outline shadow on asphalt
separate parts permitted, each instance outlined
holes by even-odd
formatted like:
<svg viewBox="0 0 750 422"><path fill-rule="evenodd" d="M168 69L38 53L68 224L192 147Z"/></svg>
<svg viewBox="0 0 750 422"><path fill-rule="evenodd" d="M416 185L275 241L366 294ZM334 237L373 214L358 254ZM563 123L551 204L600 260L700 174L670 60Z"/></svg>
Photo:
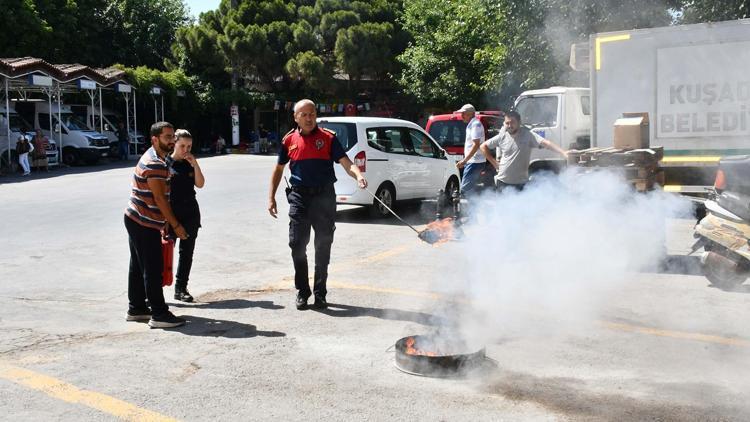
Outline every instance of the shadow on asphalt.
<svg viewBox="0 0 750 422"><path fill-rule="evenodd" d="M231 299L227 300L224 300L208 302L178 303L170 303L169 306L186 309L242 309L257 308L275 310L284 309L284 306L274 304L273 301L254 301L243 299Z"/></svg>
<svg viewBox="0 0 750 422"><path fill-rule="evenodd" d="M183 334L193 336L212 337L235 338L250 338L259 336L266 337L285 337L286 333L275 331L266 331L258 330L256 326L251 324L246 324L234 321L207 318L188 315L179 315L188 321L186 325L170 330Z"/></svg>
<svg viewBox="0 0 750 422"><path fill-rule="evenodd" d="M688 256L684 255L668 255L662 262L659 268L655 272L662 274L687 275L702 276L703 272L700 261L700 257L695 255Z"/></svg>
<svg viewBox="0 0 750 422"><path fill-rule="evenodd" d="M710 284L709 283L708 287L718 289L728 293L749 294L750 294L750 286L748 285L740 285L735 287L729 288L724 288Z"/></svg>
<svg viewBox="0 0 750 422"><path fill-rule="evenodd" d="M598 391L588 386L586 380L567 377L542 377L510 371L506 368L500 368L486 372L479 381L479 388L486 393L501 396L512 401L535 403L574 420L592 420L615 421L631 420L650 421L695 421L718 420L746 420L748 409L742 396L734 391L706 383L643 383L642 388L648 391L656 391L660 394L644 398L627 394L627 389L623 388L623 394L610 393ZM690 400L670 399L676 396L681 397L687 395ZM706 397L719 398L707 401ZM619 379L614 381L620 383Z"/></svg>
<svg viewBox="0 0 750 422"><path fill-rule="evenodd" d="M311 310L335 317L359 317L368 316L388 320L412 322L424 325L435 326L441 325L440 318L432 314L384 308L385 309L364 307L349 305L329 303L327 309L317 309L311 308Z"/></svg>

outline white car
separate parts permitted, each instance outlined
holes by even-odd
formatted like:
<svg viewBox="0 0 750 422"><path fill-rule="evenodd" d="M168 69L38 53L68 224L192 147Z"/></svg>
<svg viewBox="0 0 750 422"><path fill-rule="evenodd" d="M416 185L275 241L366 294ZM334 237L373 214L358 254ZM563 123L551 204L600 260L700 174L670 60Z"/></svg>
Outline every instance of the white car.
<svg viewBox="0 0 750 422"><path fill-rule="evenodd" d="M318 126L334 131L350 159L360 168L368 181L368 188L391 208L397 200L430 199L436 198L441 189L448 197L459 188L459 174L454 162L446 158L446 152L417 124L404 120L385 118L363 117L328 117L318 119ZM355 180L350 177L340 165L335 167L337 181L335 185L337 204L371 205L375 214L382 216L389 214L388 210L379 203L366 191L358 188Z"/></svg>

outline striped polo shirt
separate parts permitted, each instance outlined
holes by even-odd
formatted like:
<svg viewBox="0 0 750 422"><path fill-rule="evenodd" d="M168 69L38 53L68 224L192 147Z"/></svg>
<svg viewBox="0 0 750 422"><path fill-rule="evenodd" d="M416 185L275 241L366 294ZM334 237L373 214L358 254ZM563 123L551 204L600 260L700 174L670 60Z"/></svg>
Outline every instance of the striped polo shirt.
<svg viewBox="0 0 750 422"><path fill-rule="evenodd" d="M154 200L154 196L147 183L148 179L157 179L166 181L166 199L169 200L170 191L169 176L169 169L167 164L164 159L160 158L152 146L143 154L134 170L131 194L128 206L125 212L127 216L137 223L143 226L159 230L165 226L166 222L164 216Z"/></svg>

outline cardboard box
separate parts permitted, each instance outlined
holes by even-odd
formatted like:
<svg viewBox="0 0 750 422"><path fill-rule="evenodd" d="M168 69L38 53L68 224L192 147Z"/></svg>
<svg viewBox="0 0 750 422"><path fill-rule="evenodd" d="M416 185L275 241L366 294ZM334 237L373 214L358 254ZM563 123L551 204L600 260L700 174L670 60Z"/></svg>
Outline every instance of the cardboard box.
<svg viewBox="0 0 750 422"><path fill-rule="evenodd" d="M621 149L636 149L649 148L649 122L648 113L623 113L623 117L615 121L614 128L614 148Z"/></svg>

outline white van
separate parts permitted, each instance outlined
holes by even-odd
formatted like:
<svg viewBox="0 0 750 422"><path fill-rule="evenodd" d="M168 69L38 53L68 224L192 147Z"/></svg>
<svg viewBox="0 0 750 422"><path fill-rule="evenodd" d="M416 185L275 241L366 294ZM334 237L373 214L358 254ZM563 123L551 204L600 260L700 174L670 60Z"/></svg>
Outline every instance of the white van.
<svg viewBox="0 0 750 422"><path fill-rule="evenodd" d="M4 105L0 107L0 160L2 167L13 169L18 163L17 157L15 151L16 143L19 137L23 135L32 142L35 133L29 131L33 127L23 117L16 112L14 107L11 106L8 113L10 125L10 139L8 139L7 132L6 110ZM49 142L46 148L46 153L48 160L48 165L51 166L57 165L58 161L58 153L56 143L53 139L49 139ZM11 152L11 161L9 167L8 158L8 151L9 147Z"/></svg>
<svg viewBox="0 0 750 422"><path fill-rule="evenodd" d="M58 147L62 148L62 160L67 165L72 165L81 161L92 164L109 155L109 141L107 137L98 132L88 129L86 123L73 114L69 106L63 104L58 115L58 105L53 104L51 109L52 115L52 127L50 127L50 108L48 103L37 101L34 105L34 127L41 129L44 134L50 138L57 137L57 128L61 130L61 138L58 142ZM59 114L62 121L58 121Z"/></svg>
<svg viewBox="0 0 750 422"><path fill-rule="evenodd" d="M440 190L444 190L447 198L459 188L459 173L453 161L448 159L444 150L417 124L403 120L386 118L364 117L331 117L318 119L318 125L334 132L350 158L360 169L367 179L369 187L387 206L392 207L397 200L428 199L436 198ZM341 204L372 205L376 215L387 216L389 212L367 192L357 187L356 181L349 176L341 166L336 165L335 169L337 181L335 187L337 202Z"/></svg>
<svg viewBox="0 0 750 422"><path fill-rule="evenodd" d="M99 131L103 128L102 134L108 138L110 145L110 154L115 156L119 155L119 141L116 133L119 127L120 121L125 125L125 120L122 115L107 108L102 108L103 122L100 122L100 109L95 105L92 110L91 105L71 105L71 111L86 123L88 128L92 130ZM129 140L129 152L131 155L142 154L145 150L144 137L142 133L134 130L131 126ZM92 114L94 124L92 125Z"/></svg>

